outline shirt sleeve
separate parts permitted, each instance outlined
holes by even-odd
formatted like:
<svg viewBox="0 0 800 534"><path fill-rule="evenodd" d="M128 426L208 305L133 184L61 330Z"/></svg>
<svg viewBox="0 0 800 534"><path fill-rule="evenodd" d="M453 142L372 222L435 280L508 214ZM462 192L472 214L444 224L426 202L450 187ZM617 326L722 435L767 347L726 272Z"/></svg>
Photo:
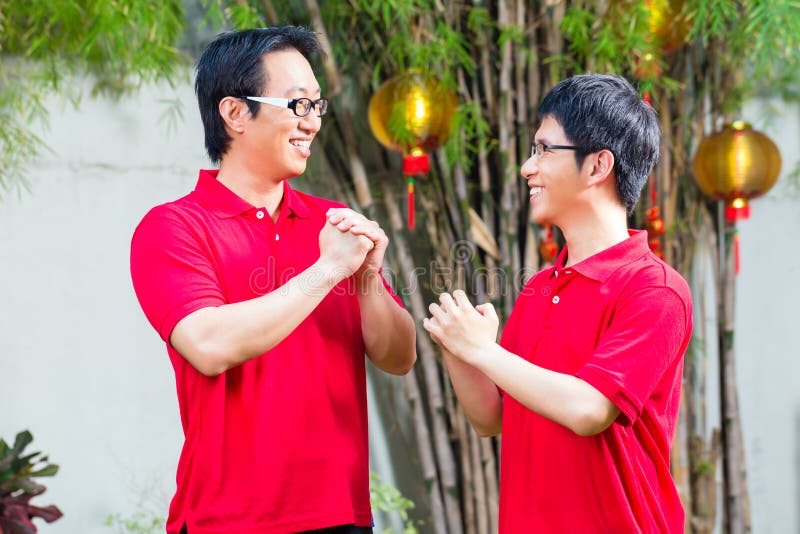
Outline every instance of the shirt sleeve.
<svg viewBox="0 0 800 534"><path fill-rule="evenodd" d="M631 425L640 415L644 405L675 360L682 357L688 343L689 331L689 311L687 305L677 292L668 287L649 287L638 290L628 297L621 300L615 311L608 328L600 339L596 349L587 362L575 375L597 389L620 409L622 417L618 421L624 425Z"/></svg>
<svg viewBox="0 0 800 534"><path fill-rule="evenodd" d="M179 321L191 313L202 308L219 306L225 304L223 292L207 246L197 236L186 223L176 217L167 215L148 216L139 224L132 239L130 264L133 286L140 304L147 318L164 341L168 343L172 330Z"/></svg>

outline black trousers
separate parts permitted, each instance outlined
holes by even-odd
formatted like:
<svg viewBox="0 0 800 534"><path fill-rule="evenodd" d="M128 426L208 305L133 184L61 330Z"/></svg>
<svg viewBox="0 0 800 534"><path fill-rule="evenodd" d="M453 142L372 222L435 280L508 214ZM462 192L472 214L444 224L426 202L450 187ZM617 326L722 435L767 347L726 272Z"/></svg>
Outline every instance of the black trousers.
<svg viewBox="0 0 800 534"><path fill-rule="evenodd" d="M340 526L331 527L307 531L298 534L372 534L373 532L372 527L360 527L353 525L344 525ZM189 534L185 524L181 530L181 534Z"/></svg>

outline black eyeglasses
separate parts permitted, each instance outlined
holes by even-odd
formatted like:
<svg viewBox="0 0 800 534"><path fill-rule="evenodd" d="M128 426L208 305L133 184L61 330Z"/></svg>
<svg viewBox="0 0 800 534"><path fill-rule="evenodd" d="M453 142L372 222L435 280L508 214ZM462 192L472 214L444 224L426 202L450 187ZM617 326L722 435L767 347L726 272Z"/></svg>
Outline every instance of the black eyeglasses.
<svg viewBox="0 0 800 534"><path fill-rule="evenodd" d="M557 149L580 150L580 147L575 146L559 145L538 143L532 145L531 149L531 153L530 157L537 156L543 154L545 150Z"/></svg>
<svg viewBox="0 0 800 534"><path fill-rule="evenodd" d="M315 107L317 111L317 116L322 117L327 111L328 103L328 99L322 99L312 100L308 98L300 98L294 99L267 97L246 96L245 99L280 107L288 108L292 110L297 117L306 117Z"/></svg>

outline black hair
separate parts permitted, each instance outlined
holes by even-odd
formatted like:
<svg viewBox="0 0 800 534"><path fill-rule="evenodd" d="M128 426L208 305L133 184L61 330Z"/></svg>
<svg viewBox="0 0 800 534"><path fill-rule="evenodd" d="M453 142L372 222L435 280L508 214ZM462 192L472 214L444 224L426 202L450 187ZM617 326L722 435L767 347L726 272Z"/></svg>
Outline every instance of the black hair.
<svg viewBox="0 0 800 534"><path fill-rule="evenodd" d="M575 76L562 81L547 93L538 110L537 116L540 120L548 116L553 117L563 129L570 143L578 147L575 153L577 164L581 166L586 156L604 149L610 150L614 156L615 186L618 198L630 214L637 203L643 187L659 156L660 128L653 108L639 97L635 89L625 78L616 75L589 74Z"/></svg>
<svg viewBox="0 0 800 534"><path fill-rule="evenodd" d="M268 74L262 66L263 54L294 48L310 61L312 54L321 50L316 34L307 28L291 26L225 32L219 34L204 50L197 63L195 89L205 133L205 144L208 155L213 163L218 164L229 147L231 139L226 130L225 123L219 112L219 103L225 97L260 96L268 81ZM258 102L246 101L251 113L255 117L259 110Z"/></svg>

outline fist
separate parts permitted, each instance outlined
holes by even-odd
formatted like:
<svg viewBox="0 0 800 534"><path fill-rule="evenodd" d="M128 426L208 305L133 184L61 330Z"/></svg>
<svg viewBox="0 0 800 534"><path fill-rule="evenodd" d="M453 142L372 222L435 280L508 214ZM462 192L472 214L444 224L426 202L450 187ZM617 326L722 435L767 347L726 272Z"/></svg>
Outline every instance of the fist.
<svg viewBox="0 0 800 534"><path fill-rule="evenodd" d="M368 253L374 246L373 242L365 236L341 231L333 224L326 222L319 235L320 258L330 263L335 272L336 277L343 279L352 275L361 268Z"/></svg>

